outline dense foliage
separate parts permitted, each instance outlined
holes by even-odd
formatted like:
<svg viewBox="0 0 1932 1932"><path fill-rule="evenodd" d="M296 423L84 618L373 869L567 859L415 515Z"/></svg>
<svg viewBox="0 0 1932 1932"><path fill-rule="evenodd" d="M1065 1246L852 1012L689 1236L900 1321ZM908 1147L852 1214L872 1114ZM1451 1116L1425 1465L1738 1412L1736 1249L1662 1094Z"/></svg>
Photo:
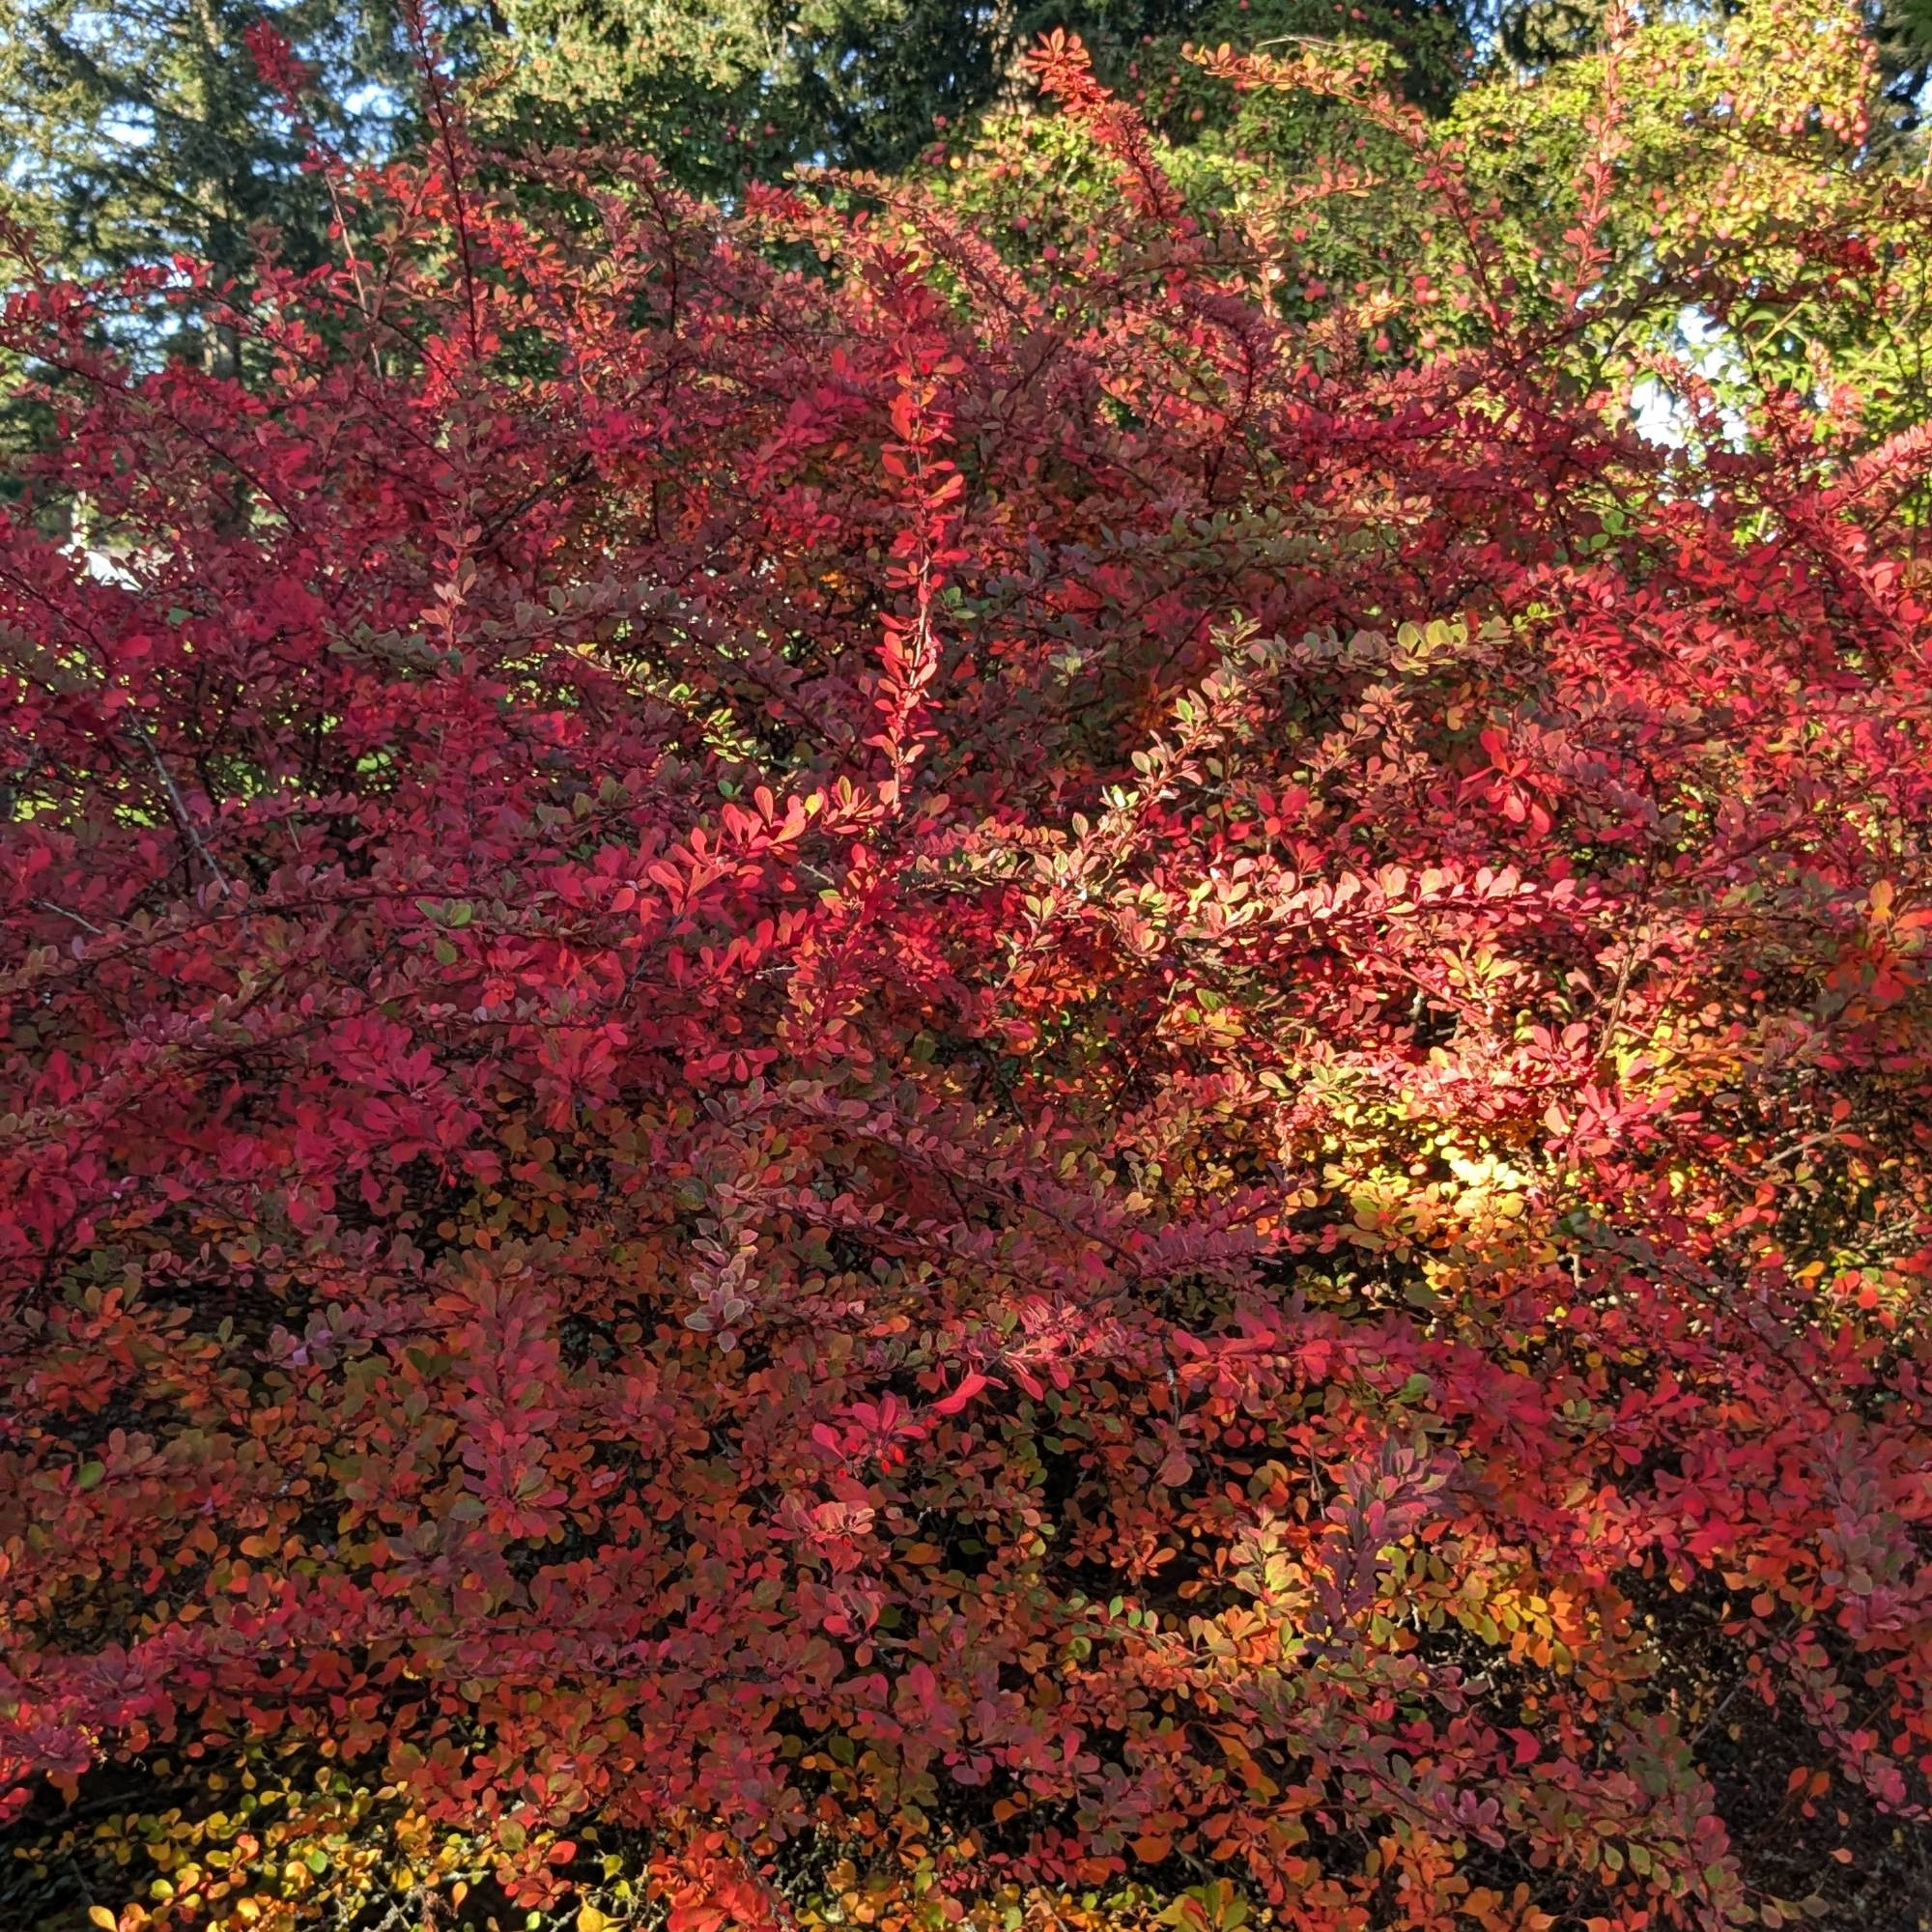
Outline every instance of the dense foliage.
<svg viewBox="0 0 1932 1932"><path fill-rule="evenodd" d="M1148 107L1162 132L1188 143L1200 135L1227 90L1190 87L1183 43L1233 39L1244 45L1307 35L1349 39L1387 60L1408 97L1441 108L1474 68L1474 45L1494 24L1489 0L1377 0L1353 7L1339 0L1080 0L1080 4L984 5L957 0L716 0L694 6L656 0L506 0L505 72L478 105L507 135L573 138L598 133L651 150L681 185L706 193L734 192L749 179L777 180L795 162L900 170L938 135L969 130L987 110L1025 111L1034 94L1024 58L1043 28L1079 32L1099 71Z"/></svg>
<svg viewBox="0 0 1932 1932"><path fill-rule="evenodd" d="M1344 53L1206 60L1246 98L1312 91L1400 154L1435 252L1399 286L1323 289L1309 258L1358 180L1258 181L1217 219L1197 210L1068 40L1039 56L1081 172L1015 251L1013 192L877 182L753 192L727 217L617 151L480 167L453 99L432 88L428 159L353 184L379 242L309 274L267 265L220 315L263 383L181 361L136 372L100 345L103 297L44 276L9 301L2 347L37 371L61 430L0 532L5 1054L0 1075L0 1780L18 1853L4 1895L65 1926L668 1922L674 1932L810 1922L1465 1928L1892 1922L1923 1897L1932 1729L1932 1266L1927 449L1873 329L1715 388L1645 321L1691 304L1734 324L1901 314L1928 204L1861 163L1874 71L1851 24L1808 41L1758 0L1696 75L1722 135L1786 156L1788 195L1619 254L1637 115L1614 56L1600 67L1564 198L1493 206L1488 156L1422 122ZM1681 399L1675 440L1638 434L1629 388L1644 375Z"/></svg>

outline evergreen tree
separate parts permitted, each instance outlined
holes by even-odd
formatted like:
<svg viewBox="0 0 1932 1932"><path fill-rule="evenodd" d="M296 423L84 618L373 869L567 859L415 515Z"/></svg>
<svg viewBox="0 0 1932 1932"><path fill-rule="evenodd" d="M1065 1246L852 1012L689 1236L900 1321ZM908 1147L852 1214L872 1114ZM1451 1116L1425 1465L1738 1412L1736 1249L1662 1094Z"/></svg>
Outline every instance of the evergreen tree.
<svg viewBox="0 0 1932 1932"><path fill-rule="evenodd" d="M223 276L245 275L263 235L273 229L284 259L314 259L330 216L325 190L303 167L304 142L286 121L246 43L250 30L266 19L313 72L312 111L321 133L352 156L382 152L412 119L412 53L402 14L388 0L118 0L107 10L81 0L0 0L0 173L13 202L8 212L34 231L40 246L74 272L93 273L191 253ZM478 21L458 12L440 21L460 60L475 43ZM215 367L228 352L213 338L205 347Z"/></svg>
<svg viewBox="0 0 1932 1932"><path fill-rule="evenodd" d="M1872 9L1873 32L1892 131L1912 134L1923 128L1932 106L1932 0L1892 0Z"/></svg>
<svg viewBox="0 0 1932 1932"><path fill-rule="evenodd" d="M1184 40L1251 43L1276 34L1314 34L1380 39L1392 44L1413 99L1439 107L1454 94L1472 23L1452 0L733 0L695 6L688 0L504 0L514 57L511 83L492 97L499 122L545 139L607 135L656 151L682 181L706 191L728 191L748 178L773 178L794 163L817 161L889 171L904 167L939 129L1032 95L1023 61L1042 32L1058 26L1080 33L1108 82L1133 93L1142 74L1172 70Z"/></svg>

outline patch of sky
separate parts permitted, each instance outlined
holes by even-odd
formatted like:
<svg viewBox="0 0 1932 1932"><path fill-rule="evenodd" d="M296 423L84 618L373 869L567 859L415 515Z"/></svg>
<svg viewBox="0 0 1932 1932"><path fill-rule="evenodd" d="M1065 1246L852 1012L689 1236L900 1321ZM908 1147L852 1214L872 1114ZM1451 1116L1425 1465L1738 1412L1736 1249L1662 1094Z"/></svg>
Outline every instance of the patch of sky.
<svg viewBox="0 0 1932 1932"><path fill-rule="evenodd" d="M1701 309L1691 304L1681 310L1677 319L1678 349L1690 373L1719 388L1735 385L1743 377L1743 367L1721 325ZM1670 449L1688 446L1695 420L1687 399L1659 376L1645 375L1634 385L1632 398L1636 431L1646 439ZM1734 406L1721 406L1718 413L1725 446L1735 449L1744 447L1747 428L1743 415Z"/></svg>

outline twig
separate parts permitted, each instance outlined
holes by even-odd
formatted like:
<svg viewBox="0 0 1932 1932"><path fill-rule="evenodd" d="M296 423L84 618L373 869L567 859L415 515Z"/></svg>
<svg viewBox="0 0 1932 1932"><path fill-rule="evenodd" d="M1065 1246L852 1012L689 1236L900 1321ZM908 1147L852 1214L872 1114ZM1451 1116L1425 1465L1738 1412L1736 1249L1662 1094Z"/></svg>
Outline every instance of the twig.
<svg viewBox="0 0 1932 1932"><path fill-rule="evenodd" d="M41 898L34 898L29 902L37 908L69 920L93 936L103 936L103 930L79 915L51 901Z"/></svg>
<svg viewBox="0 0 1932 1932"><path fill-rule="evenodd" d="M227 895L231 890L230 884L198 831L155 741L145 725L135 724L134 733L147 750L156 774L163 786L178 829L199 858L222 895Z"/></svg>

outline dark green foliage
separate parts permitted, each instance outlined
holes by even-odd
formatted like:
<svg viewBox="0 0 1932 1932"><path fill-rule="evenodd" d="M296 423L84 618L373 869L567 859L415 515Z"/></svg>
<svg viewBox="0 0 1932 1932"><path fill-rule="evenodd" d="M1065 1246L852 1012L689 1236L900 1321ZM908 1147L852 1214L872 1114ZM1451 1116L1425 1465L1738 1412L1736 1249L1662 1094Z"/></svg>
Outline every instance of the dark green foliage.
<svg viewBox="0 0 1932 1932"><path fill-rule="evenodd" d="M612 137L656 151L681 180L704 191L730 191L748 178L774 178L800 161L891 171L905 166L933 136L989 108L1013 105L1032 97L1023 59L1043 31L1059 26L1081 34L1108 84L1147 101L1162 131L1181 138L1226 106L1225 92L1198 86L1178 58L1185 42L1253 43L1283 36L1384 39L1397 51L1410 97L1434 108L1446 104L1466 66L1472 22L1446 0L727 0L713 6L686 0L509 0L506 10L516 62L511 81L491 98L499 125L540 139ZM1180 87L1165 104L1158 89L1178 73Z"/></svg>
<svg viewBox="0 0 1932 1932"><path fill-rule="evenodd" d="M412 53L400 12L389 0L300 0L264 7L260 0L116 0L106 8L79 0L0 0L0 165L14 215L33 231L37 244L73 271L95 272L193 253L219 274L244 274L270 230L285 260L317 260L329 216L327 193L302 165L304 142L287 124L246 43L248 30L265 18L314 73L308 105L322 136L347 155L382 153L413 119ZM446 47L460 60L475 44L479 21L453 14L431 24L447 32Z"/></svg>
<svg viewBox="0 0 1932 1932"><path fill-rule="evenodd" d="M1932 0L1886 0L1886 4L1872 8L1873 32L1888 103L1892 107L1894 129L1900 132L1916 131L1925 124L1932 98Z"/></svg>

